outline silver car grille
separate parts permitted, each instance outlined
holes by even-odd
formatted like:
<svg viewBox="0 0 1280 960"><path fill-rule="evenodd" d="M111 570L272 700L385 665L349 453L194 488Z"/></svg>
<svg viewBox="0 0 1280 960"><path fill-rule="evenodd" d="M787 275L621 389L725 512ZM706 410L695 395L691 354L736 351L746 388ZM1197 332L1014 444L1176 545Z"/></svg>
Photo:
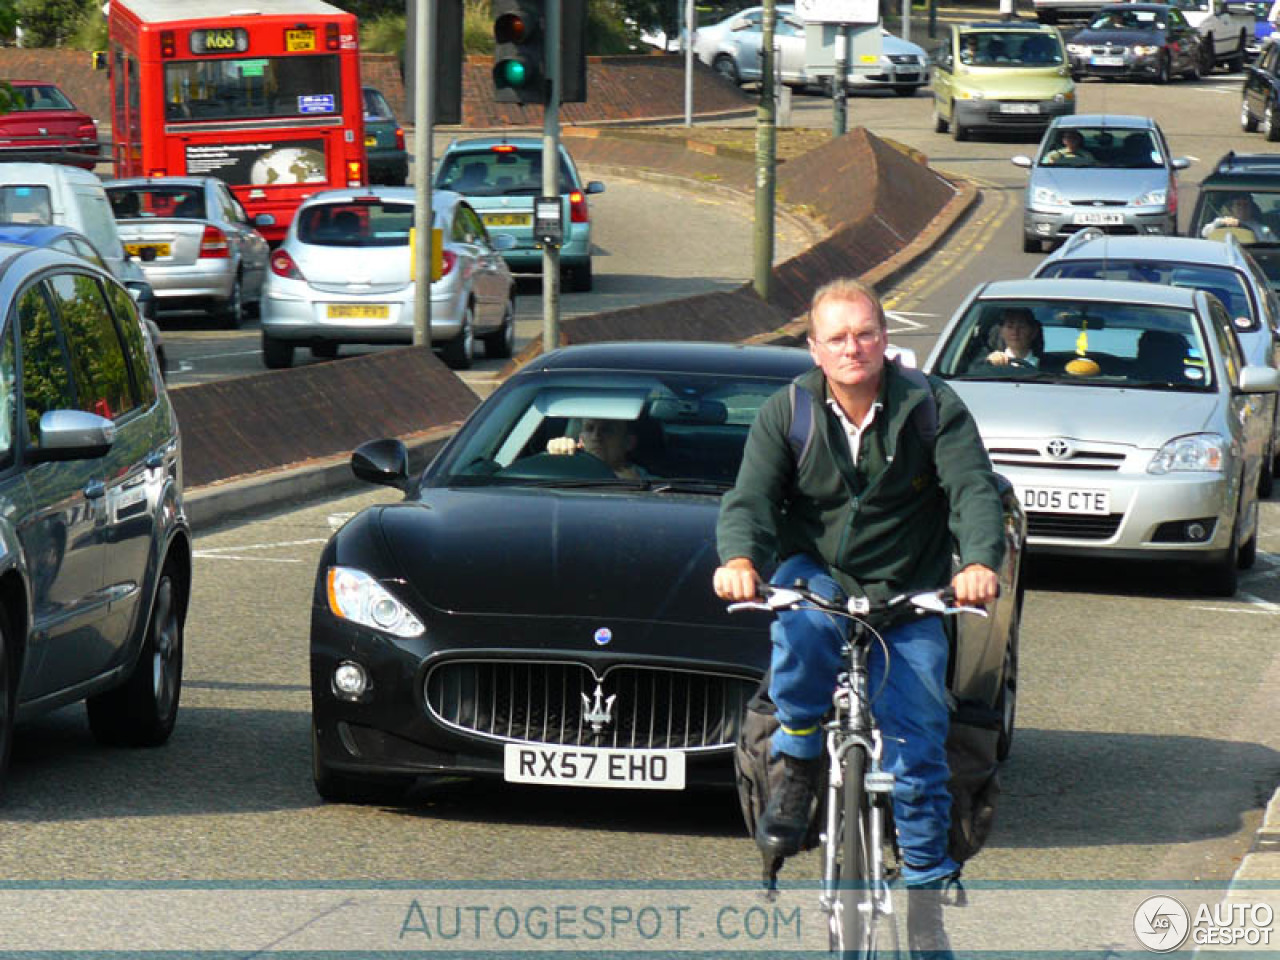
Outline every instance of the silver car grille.
<svg viewBox="0 0 1280 960"><path fill-rule="evenodd" d="M611 667L599 677L583 663L549 661L451 660L432 669L424 682L425 701L430 714L447 726L493 740L602 747L704 750L727 748L736 742L741 715L759 683L744 677L667 668L626 665ZM597 733L587 715L604 706L609 718Z"/></svg>
<svg viewBox="0 0 1280 960"><path fill-rule="evenodd" d="M991 447L988 452L993 465L1062 470L1095 471L1119 471L1127 457L1125 453L1108 450L1092 449L1083 445L1068 458L1062 459L1054 458L1033 447Z"/></svg>

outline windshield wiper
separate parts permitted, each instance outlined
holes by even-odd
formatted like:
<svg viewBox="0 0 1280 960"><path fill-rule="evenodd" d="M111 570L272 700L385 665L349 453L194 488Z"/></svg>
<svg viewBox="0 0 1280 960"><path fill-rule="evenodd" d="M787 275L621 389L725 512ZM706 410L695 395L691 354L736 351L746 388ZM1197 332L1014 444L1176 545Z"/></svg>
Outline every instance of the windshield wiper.
<svg viewBox="0 0 1280 960"><path fill-rule="evenodd" d="M655 493L722 493L734 486L730 482L699 478L671 478L651 481L650 490Z"/></svg>

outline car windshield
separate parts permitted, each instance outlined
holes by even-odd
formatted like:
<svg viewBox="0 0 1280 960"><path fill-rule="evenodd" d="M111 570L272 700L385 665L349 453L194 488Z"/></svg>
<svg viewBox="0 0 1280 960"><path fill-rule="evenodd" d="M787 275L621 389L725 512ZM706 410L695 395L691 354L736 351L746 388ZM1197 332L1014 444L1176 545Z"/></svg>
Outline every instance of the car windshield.
<svg viewBox="0 0 1280 960"><path fill-rule="evenodd" d="M1046 141L1038 162L1039 166L1108 168L1113 169L1159 169L1165 165L1163 154L1150 130L1118 127L1066 127L1056 130Z"/></svg>
<svg viewBox="0 0 1280 960"><path fill-rule="evenodd" d="M457 151L446 153L436 177L435 189L452 190L467 196L479 197L520 195L534 197L542 194L542 156L540 148L518 148L507 144L480 151ZM560 193L566 193L575 188L567 165L561 156L560 171Z"/></svg>
<svg viewBox="0 0 1280 960"><path fill-rule="evenodd" d="M999 67L1015 67L1059 65L1064 62L1063 51L1056 37L1044 33L1024 31L981 31L962 34L960 44L960 59L962 63L976 66Z"/></svg>
<svg viewBox="0 0 1280 960"><path fill-rule="evenodd" d="M153 218L206 219L206 214L202 188L189 186L179 187L162 187L148 186L126 187L108 187L107 192L114 216L118 219Z"/></svg>
<svg viewBox="0 0 1280 960"><path fill-rule="evenodd" d="M2 185L0 189L0 221L14 223L37 224L52 224L53 218L50 191L45 185Z"/></svg>
<svg viewBox="0 0 1280 960"><path fill-rule="evenodd" d="M1151 31L1165 29L1164 19L1159 17L1156 11L1147 9L1110 8L1102 11L1089 22L1088 29L1097 30Z"/></svg>
<svg viewBox="0 0 1280 960"><path fill-rule="evenodd" d="M393 114L385 98L378 90L371 88L363 88L363 97L364 111L366 120L393 120Z"/></svg>
<svg viewBox="0 0 1280 960"><path fill-rule="evenodd" d="M50 84L45 85L17 86L13 88L15 110L75 110L74 106L57 86Z"/></svg>
<svg viewBox="0 0 1280 960"><path fill-rule="evenodd" d="M406 246L409 242L410 229L413 225L413 207L410 203L363 199L358 200L318 204L303 209L298 216L297 237L301 243L323 246L352 247L381 247Z"/></svg>
<svg viewBox="0 0 1280 960"><path fill-rule="evenodd" d="M1230 232L1245 244L1280 242L1280 190L1256 190L1232 188L1207 190L1202 188L1190 232L1191 236L1206 236L1217 239Z"/></svg>
<svg viewBox="0 0 1280 960"><path fill-rule="evenodd" d="M764 401L784 385L786 380L693 374L655 374L563 372L515 382L498 392L466 426L444 456L428 469L425 486L513 485L518 486L613 486L717 494L731 486L736 476L749 428Z"/></svg>
<svg viewBox="0 0 1280 960"><path fill-rule="evenodd" d="M1011 300L979 300L974 302L948 338L936 372L945 379L1038 381L1071 386L1154 389L1204 392L1213 389L1214 375L1201 330L1192 311L1173 307L1104 301ZM1024 359L1017 362L1001 361L998 356L1015 354L1003 331L1017 322L1025 327Z"/></svg>
<svg viewBox="0 0 1280 960"><path fill-rule="evenodd" d="M1037 276L1052 278L1070 278L1145 282L1200 289L1217 296L1227 308L1238 330L1256 330L1259 325L1257 309L1251 300L1243 272L1231 267L1159 260L1108 258L1104 260L1066 260L1047 265Z"/></svg>

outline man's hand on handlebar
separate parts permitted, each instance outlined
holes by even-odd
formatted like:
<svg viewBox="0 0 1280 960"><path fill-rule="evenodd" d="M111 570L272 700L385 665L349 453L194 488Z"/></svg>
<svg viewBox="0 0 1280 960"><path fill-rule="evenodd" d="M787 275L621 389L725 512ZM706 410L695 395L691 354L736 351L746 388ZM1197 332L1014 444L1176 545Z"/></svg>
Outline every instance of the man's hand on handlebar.
<svg viewBox="0 0 1280 960"><path fill-rule="evenodd" d="M721 599L740 602L754 600L758 594L758 584L762 581L749 558L737 556L715 570L713 582L715 592Z"/></svg>
<svg viewBox="0 0 1280 960"><path fill-rule="evenodd" d="M958 605L967 606L978 606L993 602L998 597L999 585L996 573L986 566L975 563L966 566L953 577L952 584Z"/></svg>

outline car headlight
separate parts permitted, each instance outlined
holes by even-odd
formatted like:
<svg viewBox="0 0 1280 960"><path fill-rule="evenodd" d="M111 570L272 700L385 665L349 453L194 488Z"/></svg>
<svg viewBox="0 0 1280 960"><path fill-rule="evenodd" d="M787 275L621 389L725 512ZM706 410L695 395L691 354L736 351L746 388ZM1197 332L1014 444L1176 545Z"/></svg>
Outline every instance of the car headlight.
<svg viewBox="0 0 1280 960"><path fill-rule="evenodd" d="M1053 99L1055 103L1061 103L1074 101L1075 95L1073 91L1064 91L1055 94Z"/></svg>
<svg viewBox="0 0 1280 960"><path fill-rule="evenodd" d="M1226 452L1228 448L1226 440L1219 434L1196 434L1173 439L1165 444L1156 454L1147 468L1147 473L1161 475L1173 472L1222 472Z"/></svg>
<svg viewBox="0 0 1280 960"><path fill-rule="evenodd" d="M1139 56L1152 56L1158 53L1160 49L1158 46L1150 45L1137 45L1132 48L1133 53Z"/></svg>
<svg viewBox="0 0 1280 960"><path fill-rule="evenodd" d="M371 576L363 571L351 567L335 566L329 568L326 575L327 596L331 612L336 616L380 631L407 638L421 636L425 631L423 624L414 614Z"/></svg>
<svg viewBox="0 0 1280 960"><path fill-rule="evenodd" d="M1067 206L1068 202L1063 196L1051 188L1045 187L1035 187L1032 192L1032 201L1036 204L1043 204L1055 206Z"/></svg>
<svg viewBox="0 0 1280 960"><path fill-rule="evenodd" d="M982 91L976 90L967 90L961 89L956 93L957 99L966 100L970 99L977 100L985 99L985 95Z"/></svg>
<svg viewBox="0 0 1280 960"><path fill-rule="evenodd" d="M1162 188L1149 191L1149 192L1140 196L1134 201L1136 205L1162 205L1166 203L1167 197L1167 190Z"/></svg>
<svg viewBox="0 0 1280 960"><path fill-rule="evenodd" d="M1078 55L1083 55L1089 52L1088 46L1074 43L1068 43L1066 49L1069 54Z"/></svg>

